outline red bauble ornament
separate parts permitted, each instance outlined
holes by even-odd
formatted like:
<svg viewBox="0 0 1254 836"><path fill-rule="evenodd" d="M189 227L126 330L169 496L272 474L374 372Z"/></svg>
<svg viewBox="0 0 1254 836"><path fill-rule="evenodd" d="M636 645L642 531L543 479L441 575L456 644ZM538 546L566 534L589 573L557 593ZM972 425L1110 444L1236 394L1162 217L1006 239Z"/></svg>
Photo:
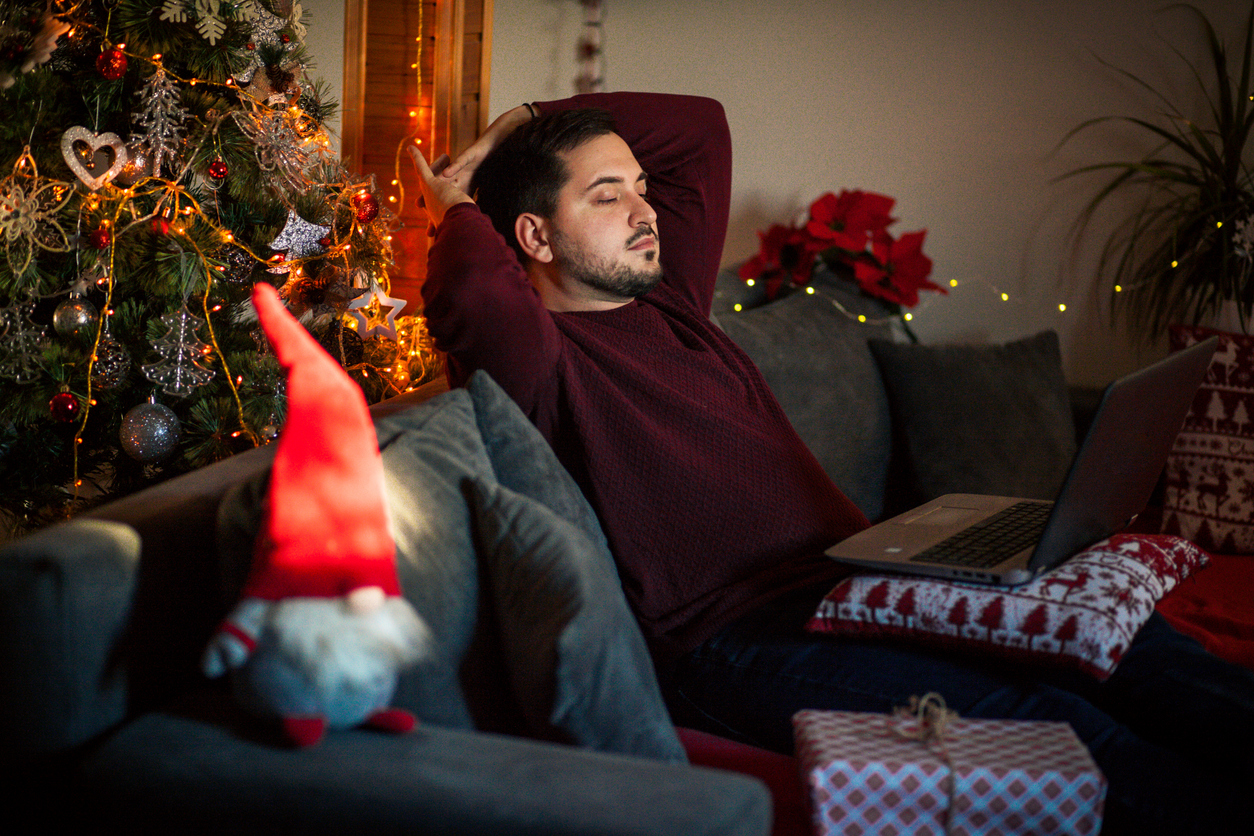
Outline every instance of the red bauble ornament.
<svg viewBox="0 0 1254 836"><path fill-rule="evenodd" d="M369 192L364 190L355 193L351 199L357 220L362 223L368 223L376 218L379 212L379 206L377 198Z"/></svg>
<svg viewBox="0 0 1254 836"><path fill-rule="evenodd" d="M115 46L105 50L97 57L96 66L101 76L107 80L120 80L126 72L128 61L122 50Z"/></svg>
<svg viewBox="0 0 1254 836"><path fill-rule="evenodd" d="M331 246L333 242L329 236L324 236L319 239L319 245L323 247L323 248L327 248Z"/></svg>
<svg viewBox="0 0 1254 836"><path fill-rule="evenodd" d="M208 167L208 175L214 180L220 182L228 176L229 170L227 164L221 158L217 158L210 163Z"/></svg>
<svg viewBox="0 0 1254 836"><path fill-rule="evenodd" d="M80 412L80 405L78 399L71 393L67 391L58 393L52 397L49 403L49 411L52 418L57 421L67 423L74 420Z"/></svg>
<svg viewBox="0 0 1254 836"><path fill-rule="evenodd" d="M112 241L112 234L107 228L101 227L91 231L88 235L88 243L97 250L103 250L108 248Z"/></svg>
<svg viewBox="0 0 1254 836"><path fill-rule="evenodd" d="M151 220L151 228L153 232L159 235L165 235L169 233L171 223L170 219L159 216L154 216Z"/></svg>

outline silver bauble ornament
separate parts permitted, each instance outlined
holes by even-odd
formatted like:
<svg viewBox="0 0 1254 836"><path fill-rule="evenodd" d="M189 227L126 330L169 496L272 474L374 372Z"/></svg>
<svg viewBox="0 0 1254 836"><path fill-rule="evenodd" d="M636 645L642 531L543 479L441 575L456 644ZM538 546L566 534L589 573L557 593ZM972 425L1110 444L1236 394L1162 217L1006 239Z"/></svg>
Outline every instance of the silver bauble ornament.
<svg viewBox="0 0 1254 836"><path fill-rule="evenodd" d="M80 296L72 295L56 308L53 314L53 326L57 333L64 337L83 337L94 331L99 319L99 313L95 306L88 300Z"/></svg>
<svg viewBox="0 0 1254 836"><path fill-rule="evenodd" d="M155 462L170 454L175 447L180 435L180 423L174 412L164 405L150 401L138 405L127 412L122 421L119 436L123 451L133 459L145 463Z"/></svg>

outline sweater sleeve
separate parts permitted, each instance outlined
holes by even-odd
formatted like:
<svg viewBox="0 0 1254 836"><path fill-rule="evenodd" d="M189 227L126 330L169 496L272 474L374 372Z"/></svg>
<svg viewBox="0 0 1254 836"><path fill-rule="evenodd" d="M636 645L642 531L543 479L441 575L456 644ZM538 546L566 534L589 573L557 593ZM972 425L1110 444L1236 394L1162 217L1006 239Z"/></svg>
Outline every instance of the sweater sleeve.
<svg viewBox="0 0 1254 836"><path fill-rule="evenodd" d="M657 212L664 281L691 301L699 311L708 314L722 255L729 214L732 158L730 132L722 105L714 99L681 95L642 93L585 94L561 101L536 103L541 112L581 107L600 107L612 113L617 133L625 140L648 176L649 201Z"/></svg>
<svg viewBox="0 0 1254 836"><path fill-rule="evenodd" d="M474 370L483 369L534 419L537 407L553 399L546 397L554 384L561 343L556 327L511 249L480 210L470 202L451 206L435 235L428 254L428 276L423 285L424 312L437 347L447 354L450 384L462 386Z"/></svg>

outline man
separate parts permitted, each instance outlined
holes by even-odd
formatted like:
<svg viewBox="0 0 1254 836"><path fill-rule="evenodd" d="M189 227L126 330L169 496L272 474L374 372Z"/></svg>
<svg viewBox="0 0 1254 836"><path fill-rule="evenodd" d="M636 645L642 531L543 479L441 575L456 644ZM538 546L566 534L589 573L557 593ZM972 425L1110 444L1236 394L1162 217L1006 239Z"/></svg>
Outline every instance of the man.
<svg viewBox="0 0 1254 836"><path fill-rule="evenodd" d="M1109 779L1107 822L1130 832L1217 832L1250 822L1246 793L1254 748L1254 675L1216 659L1153 618L1109 681L1031 670L859 641L811 636L801 628L843 570L821 555L824 548L867 524L800 442L753 364L708 318L729 210L731 143L721 105L705 98L637 94L602 94L512 109L451 165L443 157L431 168L413 151L434 233L424 294L430 331L447 355L454 385L481 367L501 383L548 439L598 512L630 601L654 652L672 711L679 722L786 752L791 746L789 718L800 707L886 711L913 696L936 690L963 716L1068 720Z"/></svg>

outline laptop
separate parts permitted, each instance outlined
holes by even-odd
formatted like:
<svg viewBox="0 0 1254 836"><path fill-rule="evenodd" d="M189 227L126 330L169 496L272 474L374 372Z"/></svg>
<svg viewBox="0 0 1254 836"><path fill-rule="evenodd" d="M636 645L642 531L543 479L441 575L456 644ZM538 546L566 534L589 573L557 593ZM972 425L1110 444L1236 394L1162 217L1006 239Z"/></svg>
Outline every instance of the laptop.
<svg viewBox="0 0 1254 836"><path fill-rule="evenodd" d="M1194 397L1206 373L1219 339L1212 337L1116 381L1106 388L1089 430L1054 501L962 494L946 495L859 532L826 550L826 554L837 561L875 570L944 577L969 582L1002 585L1023 584L1129 524L1149 501Z"/></svg>

